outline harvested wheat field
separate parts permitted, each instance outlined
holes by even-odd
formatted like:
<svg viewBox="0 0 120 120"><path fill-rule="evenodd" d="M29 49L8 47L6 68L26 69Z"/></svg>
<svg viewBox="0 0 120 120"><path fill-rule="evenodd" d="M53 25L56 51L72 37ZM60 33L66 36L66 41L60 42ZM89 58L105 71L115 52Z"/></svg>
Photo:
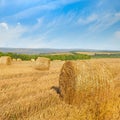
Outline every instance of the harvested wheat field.
<svg viewBox="0 0 120 120"><path fill-rule="evenodd" d="M120 120L120 59L93 59L95 60L76 61L72 61L68 63L64 61L51 61L49 70L44 71L35 69L33 66L33 62L29 61L12 61L12 64L8 66L6 65L0 65L0 120ZM73 71L73 63L76 67L75 71ZM61 100L61 93L63 97ZM75 91L79 90L80 93ZM66 68L67 64L69 66Z"/></svg>

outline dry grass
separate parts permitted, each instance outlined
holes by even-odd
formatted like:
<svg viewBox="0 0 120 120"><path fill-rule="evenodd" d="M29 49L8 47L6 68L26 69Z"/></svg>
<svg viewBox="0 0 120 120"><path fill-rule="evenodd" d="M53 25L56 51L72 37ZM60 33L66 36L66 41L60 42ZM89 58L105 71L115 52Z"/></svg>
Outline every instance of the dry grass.
<svg viewBox="0 0 120 120"><path fill-rule="evenodd" d="M98 62L104 61L108 63L112 69L112 73L114 76L115 90L116 96L115 100L110 100L110 102L102 105L99 107L97 104L96 107L93 101L90 105L88 100L80 106L79 107L77 106L66 104L62 101L59 98L59 94L57 94L56 91L59 93L59 88L58 90L59 82L59 78L60 70L64 62L60 62L55 61L51 62L50 69L49 71L38 71L32 68L31 61L27 62L26 61L19 63L20 62L15 62L10 66L0 66L0 120L60 120L58 119L65 120L119 120L120 118L120 78L120 59L105 59L101 60L95 60ZM99 119L98 117L99 114Z"/></svg>
<svg viewBox="0 0 120 120"><path fill-rule="evenodd" d="M116 54L116 52L77 52L75 53L82 54L92 55L99 54L105 54L109 55L112 54ZM120 53L119 51L118 53Z"/></svg>

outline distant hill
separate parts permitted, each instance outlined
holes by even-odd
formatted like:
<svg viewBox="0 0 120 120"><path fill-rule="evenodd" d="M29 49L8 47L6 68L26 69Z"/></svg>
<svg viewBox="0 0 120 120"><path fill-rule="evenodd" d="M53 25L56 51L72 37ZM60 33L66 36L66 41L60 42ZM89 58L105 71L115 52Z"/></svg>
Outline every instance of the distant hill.
<svg viewBox="0 0 120 120"><path fill-rule="evenodd" d="M0 52L4 52L5 53L9 52L21 54L42 54L55 53L59 53L74 52L102 52L100 51L105 52L120 52L120 51L112 51L106 50L108 51L104 50L100 50L86 49L58 49L44 48L33 49L31 48L0 48Z"/></svg>
<svg viewBox="0 0 120 120"><path fill-rule="evenodd" d="M57 49L43 48L38 49L26 48L0 48L0 52L6 52L4 53L9 52L21 54L36 54L49 53L55 53L68 52L72 50L70 49Z"/></svg>

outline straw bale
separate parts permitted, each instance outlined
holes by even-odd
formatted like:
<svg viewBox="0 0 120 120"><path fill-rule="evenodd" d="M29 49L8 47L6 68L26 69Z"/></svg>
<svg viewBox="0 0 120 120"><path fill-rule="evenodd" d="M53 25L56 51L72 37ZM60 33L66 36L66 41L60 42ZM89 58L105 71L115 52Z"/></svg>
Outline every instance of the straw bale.
<svg viewBox="0 0 120 120"><path fill-rule="evenodd" d="M19 62L23 60L21 58L17 58L17 62L18 60Z"/></svg>
<svg viewBox="0 0 120 120"><path fill-rule="evenodd" d="M53 60L53 62L62 62L62 60Z"/></svg>
<svg viewBox="0 0 120 120"><path fill-rule="evenodd" d="M104 63L99 62L83 61L76 62L74 61L66 61L62 67L59 79L60 94L60 98L69 104L79 104L83 102L92 100L99 101L104 101L108 100L112 93L114 87L113 83L112 79L113 81L112 73L108 66Z"/></svg>
<svg viewBox="0 0 120 120"><path fill-rule="evenodd" d="M50 59L48 58L42 57L38 57L35 63L35 69L40 70L49 70L50 64Z"/></svg>
<svg viewBox="0 0 120 120"><path fill-rule="evenodd" d="M11 65L11 60L12 62L11 57L7 56L3 56L1 57L0 58L0 64L5 65Z"/></svg>
<svg viewBox="0 0 120 120"><path fill-rule="evenodd" d="M13 58L12 60L13 62L17 61L17 60Z"/></svg>
<svg viewBox="0 0 120 120"><path fill-rule="evenodd" d="M35 62L35 59L31 59L31 62Z"/></svg>

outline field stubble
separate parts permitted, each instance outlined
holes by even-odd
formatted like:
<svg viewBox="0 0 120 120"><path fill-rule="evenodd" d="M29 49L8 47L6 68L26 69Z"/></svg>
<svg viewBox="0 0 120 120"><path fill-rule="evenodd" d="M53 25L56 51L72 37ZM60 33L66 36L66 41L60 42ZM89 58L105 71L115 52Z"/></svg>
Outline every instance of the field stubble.
<svg viewBox="0 0 120 120"><path fill-rule="evenodd" d="M110 100L110 102L105 105L98 106L93 103L90 104L89 101L85 103L83 103L80 107L72 105L66 104L62 101L59 98L59 78L60 70L64 62L65 61L57 61L51 62L50 70L48 71L39 71L32 68L32 66L31 62L22 62L24 61L18 62L13 62L13 64L9 66L0 66L0 120L60 120L58 119L65 120L94 120L99 113L100 118L97 118L96 120L119 120L120 118L120 59L100 59L91 61L95 62L93 61L103 62L109 64L110 67L114 76L115 90L116 95L115 100ZM99 106L99 112L97 108L98 108Z"/></svg>

